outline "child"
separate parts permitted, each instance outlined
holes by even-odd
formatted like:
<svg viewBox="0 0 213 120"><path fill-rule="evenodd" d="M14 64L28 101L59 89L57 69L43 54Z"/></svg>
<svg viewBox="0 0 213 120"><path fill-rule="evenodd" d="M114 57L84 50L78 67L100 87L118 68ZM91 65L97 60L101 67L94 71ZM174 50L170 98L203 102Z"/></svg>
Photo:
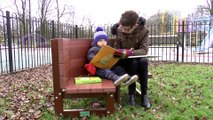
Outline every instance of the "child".
<svg viewBox="0 0 213 120"><path fill-rule="evenodd" d="M115 86L119 86L122 83L126 83L124 84L129 85L137 81L138 80L138 76L137 75L129 76L122 67L116 65L110 69L106 69L94 68L96 69L91 71L93 71L93 74L95 74L103 78L104 78L108 79L113 80ZM98 53L101 48L102 47L108 44L108 37L106 33L105 33L101 27L97 27L94 35L94 39L92 43L91 42L92 46L89 50L87 56L87 58L90 62L94 57L97 53ZM88 66L92 67L91 66L91 64L90 64L86 66L88 71Z"/></svg>

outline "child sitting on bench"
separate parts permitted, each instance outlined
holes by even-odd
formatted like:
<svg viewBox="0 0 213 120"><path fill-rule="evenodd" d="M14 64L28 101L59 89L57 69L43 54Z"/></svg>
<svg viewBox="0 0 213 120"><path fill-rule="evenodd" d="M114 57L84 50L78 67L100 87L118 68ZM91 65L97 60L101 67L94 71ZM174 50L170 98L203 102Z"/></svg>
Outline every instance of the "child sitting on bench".
<svg viewBox="0 0 213 120"><path fill-rule="evenodd" d="M137 81L138 80L138 76L137 75L129 76L124 69L120 66L114 66L110 69L104 69L96 68L90 63L85 65L86 69L90 72L90 74L94 75L94 74L100 77L108 79L113 80L114 84L116 87L120 85L123 83L127 85L129 85ZM92 44L92 46L88 51L87 58L90 62L94 57L97 53L98 53L101 48L102 47L108 44L108 38L107 34L103 31L103 28L99 27L97 27L94 35L94 39L91 44Z"/></svg>

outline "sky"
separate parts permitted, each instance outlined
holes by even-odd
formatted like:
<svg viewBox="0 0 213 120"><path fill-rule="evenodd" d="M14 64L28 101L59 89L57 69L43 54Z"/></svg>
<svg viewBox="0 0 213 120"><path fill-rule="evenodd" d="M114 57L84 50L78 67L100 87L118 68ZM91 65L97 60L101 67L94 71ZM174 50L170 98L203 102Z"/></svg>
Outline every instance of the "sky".
<svg viewBox="0 0 213 120"><path fill-rule="evenodd" d="M106 24L118 22L121 15L124 11L129 10L135 10L139 15L144 17L147 18L152 15L156 13L157 13L158 10L164 11L169 10L167 11L173 10L180 11L182 17L186 17L185 16L193 11L197 5L206 4L206 0L59 0L61 6L65 5L63 4L71 5L74 7L75 11L75 15L78 20L76 20L80 23L81 23L83 17L87 17L92 20L92 23L99 24ZM6 6L10 6L7 4L12 4L8 1L9 2L4 2L4 0L0 0L0 7L2 8Z"/></svg>
<svg viewBox="0 0 213 120"><path fill-rule="evenodd" d="M148 17L154 14L159 10L177 10L181 12L183 18L184 17L189 13L192 12L197 5L205 4L207 0L107 0L103 1L99 0L70 0L70 1L76 10L76 13L82 16L83 15L88 15L93 19L95 23L99 24L104 23L113 23L118 21L122 13L127 10L135 10L141 16Z"/></svg>

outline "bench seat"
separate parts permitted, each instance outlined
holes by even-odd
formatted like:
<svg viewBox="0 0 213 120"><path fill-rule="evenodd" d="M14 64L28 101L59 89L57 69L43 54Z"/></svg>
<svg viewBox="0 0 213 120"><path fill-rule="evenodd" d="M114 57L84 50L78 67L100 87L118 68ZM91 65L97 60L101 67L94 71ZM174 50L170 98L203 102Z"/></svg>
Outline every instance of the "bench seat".
<svg viewBox="0 0 213 120"><path fill-rule="evenodd" d="M84 94L89 93L87 94L92 93L96 93L111 92L115 92L116 90L114 84L111 80L104 79L103 78L101 83L92 84L88 84L76 85L74 81L75 81L74 78L70 78L72 79L65 88L66 91L65 91L67 94L70 93L76 94L81 93L86 93Z"/></svg>

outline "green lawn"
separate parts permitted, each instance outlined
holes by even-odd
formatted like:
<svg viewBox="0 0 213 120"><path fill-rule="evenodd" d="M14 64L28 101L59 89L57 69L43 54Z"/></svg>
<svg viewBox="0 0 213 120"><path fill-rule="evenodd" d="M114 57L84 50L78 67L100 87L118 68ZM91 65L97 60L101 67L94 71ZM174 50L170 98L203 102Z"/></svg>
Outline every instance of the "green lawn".
<svg viewBox="0 0 213 120"><path fill-rule="evenodd" d="M138 120L175 120L213 120L213 64L193 64L171 63L168 64L164 63L155 65L155 63L151 63L149 70L153 75L153 79L149 79L149 96L152 104L152 108L148 110L144 110L142 107L138 106L133 107L127 105L127 87L125 86L122 87L122 104L123 108L115 113L111 116L104 117L100 118L96 116L92 115L89 119L100 120L129 120L133 119ZM46 106L42 108L40 114L39 119L44 120L60 119L63 120L63 118L58 118L56 117L52 108L46 108L50 104L46 104L53 101L52 90L52 85L44 86L46 92L42 92L43 97L41 96L39 101L33 103L41 105L45 104ZM65 103L66 103L65 107L74 106L72 107L90 105L94 101L101 101L93 99L93 101L85 99L83 100L75 100L74 101L66 100ZM2 97L5 99L0 99L0 106L4 106L0 108L0 114L5 112L10 104L7 97ZM140 101L139 97L137 97L135 102L139 103ZM33 94L34 91L29 90ZM48 81L52 83L52 80Z"/></svg>
<svg viewBox="0 0 213 120"><path fill-rule="evenodd" d="M122 110L117 112L111 116L100 118L96 116L91 116L91 119L114 120L114 119L118 120L143 119L148 120L146 119L159 120L200 120L213 119L213 65L185 64L177 63L175 64L164 64L155 66L153 65L150 66L150 70L154 77L149 80L149 94L152 105L152 108L148 110L144 110L141 106L132 107L127 105L127 87L124 86L122 89L122 106L123 106ZM137 99L137 103L141 103L139 97ZM86 101L78 103L83 103Z"/></svg>

